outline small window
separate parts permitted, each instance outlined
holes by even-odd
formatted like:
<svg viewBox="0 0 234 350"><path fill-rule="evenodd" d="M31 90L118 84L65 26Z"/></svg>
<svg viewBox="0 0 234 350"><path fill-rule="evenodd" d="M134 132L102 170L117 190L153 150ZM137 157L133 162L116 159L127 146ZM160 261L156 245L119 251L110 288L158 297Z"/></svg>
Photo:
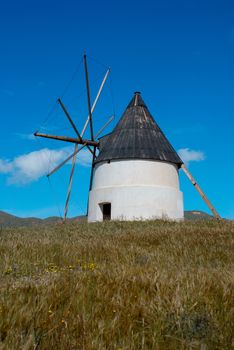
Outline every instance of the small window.
<svg viewBox="0 0 234 350"><path fill-rule="evenodd" d="M101 205L103 216L103 221L107 221L111 220L111 203L104 203Z"/></svg>

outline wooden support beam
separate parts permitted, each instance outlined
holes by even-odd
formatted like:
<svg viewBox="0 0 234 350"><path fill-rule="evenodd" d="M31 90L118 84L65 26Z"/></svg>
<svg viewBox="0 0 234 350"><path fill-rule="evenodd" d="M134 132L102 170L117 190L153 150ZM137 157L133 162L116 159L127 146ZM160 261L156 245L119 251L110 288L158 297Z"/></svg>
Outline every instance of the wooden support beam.
<svg viewBox="0 0 234 350"><path fill-rule="evenodd" d="M193 185L199 193L209 208L212 212L215 218L219 220L222 218L220 216L214 207L206 196L205 194L193 177L191 173L190 173L184 163L183 165L182 163L181 168L192 183Z"/></svg>
<svg viewBox="0 0 234 350"><path fill-rule="evenodd" d="M52 135L40 133L35 131L34 136L39 137L40 137L57 140L68 142L76 144L82 144L82 145L98 147L99 143L99 141L86 140L84 139L80 140L80 139L63 136Z"/></svg>

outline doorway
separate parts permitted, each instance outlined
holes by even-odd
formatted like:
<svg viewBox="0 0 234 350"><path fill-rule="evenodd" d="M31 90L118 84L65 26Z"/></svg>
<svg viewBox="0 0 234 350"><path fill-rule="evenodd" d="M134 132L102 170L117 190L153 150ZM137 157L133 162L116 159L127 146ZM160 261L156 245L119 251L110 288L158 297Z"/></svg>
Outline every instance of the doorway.
<svg viewBox="0 0 234 350"><path fill-rule="evenodd" d="M101 204L101 206L103 217L103 221L107 221L111 220L111 203L105 203Z"/></svg>

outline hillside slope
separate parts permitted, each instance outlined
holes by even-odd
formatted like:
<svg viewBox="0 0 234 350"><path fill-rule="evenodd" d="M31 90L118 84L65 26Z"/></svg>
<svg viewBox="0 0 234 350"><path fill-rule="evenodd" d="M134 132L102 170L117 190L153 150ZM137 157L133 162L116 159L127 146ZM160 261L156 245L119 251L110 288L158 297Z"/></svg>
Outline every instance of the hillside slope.
<svg viewBox="0 0 234 350"><path fill-rule="evenodd" d="M96 224L78 223L71 222L65 225L36 226L32 228L2 228L0 236L0 262L0 349L82 349L89 350L104 349L123 350L148 349L169 350L186 349L232 349L234 342L233 334L234 324L233 304L234 296L234 223L213 221L176 223L162 221L146 222L108 222Z"/></svg>

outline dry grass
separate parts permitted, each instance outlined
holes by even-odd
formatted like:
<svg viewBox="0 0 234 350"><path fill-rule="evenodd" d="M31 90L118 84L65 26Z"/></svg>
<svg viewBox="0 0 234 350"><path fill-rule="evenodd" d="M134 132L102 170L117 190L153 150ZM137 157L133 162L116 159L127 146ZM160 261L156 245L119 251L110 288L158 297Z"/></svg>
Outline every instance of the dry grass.
<svg viewBox="0 0 234 350"><path fill-rule="evenodd" d="M234 311L233 250L234 224L230 222L184 223L158 222L131 223L113 222L99 224L80 224L56 225L31 229L3 229L0 233L0 291L0 349L67 349L71 350L86 349L211 349L234 349Z"/></svg>

